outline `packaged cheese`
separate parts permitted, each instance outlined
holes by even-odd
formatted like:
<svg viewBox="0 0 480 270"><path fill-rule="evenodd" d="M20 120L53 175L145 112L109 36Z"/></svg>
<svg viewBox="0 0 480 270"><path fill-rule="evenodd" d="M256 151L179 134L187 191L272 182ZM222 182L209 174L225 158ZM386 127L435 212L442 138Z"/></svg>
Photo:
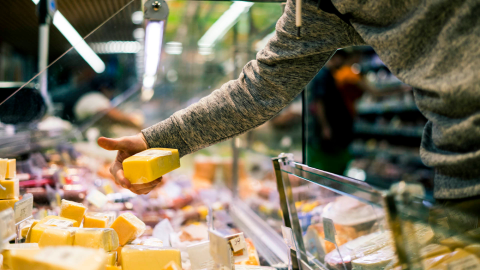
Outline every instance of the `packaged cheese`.
<svg viewBox="0 0 480 270"><path fill-rule="evenodd" d="M3 269L12 269L10 261L10 252L13 250L18 250L37 251L40 249L39 248L38 244L34 243L33 244L27 243L21 243L17 244L6 244L3 248L2 254L3 256Z"/></svg>
<svg viewBox="0 0 480 270"><path fill-rule="evenodd" d="M83 227L86 228L107 228L108 226L109 221L109 217L106 215L102 213L92 213L90 212L85 214L84 219Z"/></svg>
<svg viewBox="0 0 480 270"><path fill-rule="evenodd" d="M161 269L168 265L172 261L176 263L177 265L181 265L181 258L180 251L177 249L162 247L155 247L132 245L126 245L122 250L122 270L142 270Z"/></svg>
<svg viewBox="0 0 480 270"><path fill-rule="evenodd" d="M102 249L108 252L114 251L118 248L119 244L119 240L116 231L110 228L81 228L77 230L74 242L74 246L79 246L98 249Z"/></svg>
<svg viewBox="0 0 480 270"><path fill-rule="evenodd" d="M437 244L430 244L430 245L423 247L420 251L420 255L422 259L424 259L448 253L452 252L451 251L448 247Z"/></svg>
<svg viewBox="0 0 480 270"><path fill-rule="evenodd" d="M107 264L105 265L110 266L115 266L117 262L117 252L115 251L111 251L113 252L108 252L107 255Z"/></svg>
<svg viewBox="0 0 480 270"><path fill-rule="evenodd" d="M8 159L7 162L6 179L12 179L16 178L16 160L14 159Z"/></svg>
<svg viewBox="0 0 480 270"><path fill-rule="evenodd" d="M10 199L14 199L18 197L19 195L19 179L12 179L0 180L0 185L1 185L6 189L0 189L0 199L3 200Z"/></svg>
<svg viewBox="0 0 480 270"><path fill-rule="evenodd" d="M0 180L4 180L6 179L7 169L8 160L6 159L0 159Z"/></svg>
<svg viewBox="0 0 480 270"><path fill-rule="evenodd" d="M18 197L14 197L16 198L4 200L0 200L0 211L3 211L9 208L14 208L15 203L19 201Z"/></svg>
<svg viewBox="0 0 480 270"><path fill-rule="evenodd" d="M132 184L141 184L153 181L159 178L163 175L180 167L179 153L177 149L159 148L152 148L136 154L124 160L123 165L125 176Z"/></svg>
<svg viewBox="0 0 480 270"><path fill-rule="evenodd" d="M32 243L38 243L42 234L45 230L46 229L52 226L57 227L61 227L65 228L70 227L78 227L78 222L74 220L66 218L55 216L48 216L43 219L39 221L37 225L33 226L31 230L29 242Z"/></svg>
<svg viewBox="0 0 480 270"><path fill-rule="evenodd" d="M145 223L139 219L134 215L130 213L124 213L117 218L110 227L117 232L120 246L122 246L134 240L143 234L146 228Z"/></svg>
<svg viewBox="0 0 480 270"><path fill-rule="evenodd" d="M62 217L72 219L77 221L78 225L73 227L78 227L81 223L83 219L84 215L86 211L86 207L82 204L71 201L66 200L62 200L61 204L61 208L59 216Z"/></svg>
<svg viewBox="0 0 480 270"><path fill-rule="evenodd" d="M38 224L40 220L33 220L32 224L29 227L27 234L25 238L25 243L30 243L31 241L31 235L33 227L34 227Z"/></svg>
<svg viewBox="0 0 480 270"><path fill-rule="evenodd" d="M77 228L69 227L71 228L64 228L60 227L48 226L41 235L38 244L41 248L49 246L69 246L73 245L75 236L75 232Z"/></svg>
<svg viewBox="0 0 480 270"><path fill-rule="evenodd" d="M105 269L106 261L106 255L104 251L100 249L94 249L71 246L64 246L60 247L48 247L35 251L15 250L11 250L11 265L14 270L29 270L36 269L41 270L45 269L52 270L101 270Z"/></svg>

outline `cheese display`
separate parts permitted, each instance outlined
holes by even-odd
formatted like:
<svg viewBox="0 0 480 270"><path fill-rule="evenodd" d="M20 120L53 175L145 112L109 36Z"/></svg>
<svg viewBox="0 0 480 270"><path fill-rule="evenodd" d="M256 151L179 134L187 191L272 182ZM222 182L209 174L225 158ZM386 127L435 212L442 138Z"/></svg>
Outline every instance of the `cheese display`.
<svg viewBox="0 0 480 270"><path fill-rule="evenodd" d="M18 244L7 244L3 246L3 249L2 253L3 257L3 269L11 269L10 256L11 258L10 254L12 250L21 250L34 251L34 252L39 250L39 248L38 244L34 243L33 244L29 243L20 243Z"/></svg>
<svg viewBox="0 0 480 270"><path fill-rule="evenodd" d="M122 246L134 240L143 234L146 228L145 223L139 219L134 215L130 213L124 213L118 217L113 223L110 227L117 232L120 246Z"/></svg>
<svg viewBox="0 0 480 270"><path fill-rule="evenodd" d="M54 270L101 270L105 269L106 262L106 255L104 251L100 249L94 249L71 246L63 246L61 247L48 247L38 250L33 251L17 250L11 250L11 265L12 269L19 270L45 269Z"/></svg>
<svg viewBox="0 0 480 270"><path fill-rule="evenodd" d="M168 265L172 261L176 263L177 265L181 265L181 258L180 251L177 249L161 247L155 247L132 245L126 245L122 250L122 261L121 265L123 270L150 270L154 268L161 269Z"/></svg>
<svg viewBox="0 0 480 270"><path fill-rule="evenodd" d="M66 218L55 216L48 216L43 219L39 221L36 225L31 228L31 233L29 241L31 243L38 243L40 239L41 236L46 229L52 226L57 227L64 227L62 228L71 227L78 227L78 225L77 221Z"/></svg>
<svg viewBox="0 0 480 270"><path fill-rule="evenodd" d="M66 200L62 200L61 204L61 208L59 216L62 217L71 219L76 220L78 224L73 227L78 227L82 222L84 215L86 211L86 207L82 204L71 201Z"/></svg>
<svg viewBox="0 0 480 270"><path fill-rule="evenodd" d="M73 245L75 237L76 228L65 228L59 227L49 226L42 233L38 243L39 247L54 246L64 246Z"/></svg>
<svg viewBox="0 0 480 270"><path fill-rule="evenodd" d="M79 246L98 249L102 249L108 252L115 251L119 246L119 239L117 235L116 231L110 228L79 228L76 232L74 243L75 246Z"/></svg>
<svg viewBox="0 0 480 270"><path fill-rule="evenodd" d="M151 148L127 158L123 162L123 167L126 178L133 184L141 184L153 181L159 178L165 174L174 170L180 167L179 153L177 149L159 148Z"/></svg>
<svg viewBox="0 0 480 270"><path fill-rule="evenodd" d="M84 217L83 226L85 228L107 228L109 225L109 217L106 215L102 213L86 213Z"/></svg>
<svg viewBox="0 0 480 270"><path fill-rule="evenodd" d="M111 251L113 252L108 252L107 255L107 264L105 265L110 266L115 266L117 262L117 252L115 251Z"/></svg>
<svg viewBox="0 0 480 270"><path fill-rule="evenodd" d="M7 166L5 178L8 179L12 179L16 178L16 160L14 159L8 159L7 162Z"/></svg>
<svg viewBox="0 0 480 270"><path fill-rule="evenodd" d="M14 208L15 203L19 201L18 197L16 197L12 199L0 200L0 211L3 211L9 208Z"/></svg>
<svg viewBox="0 0 480 270"><path fill-rule="evenodd" d="M422 259L424 259L440 255L448 253L452 252L451 251L448 247L442 245L436 244L430 244L430 245L423 247L420 251L420 255Z"/></svg>
<svg viewBox="0 0 480 270"><path fill-rule="evenodd" d="M17 179L7 179L5 180L0 180L0 185L4 187L4 189L0 189L0 199L3 200L10 199L14 199L19 197L19 180Z"/></svg>

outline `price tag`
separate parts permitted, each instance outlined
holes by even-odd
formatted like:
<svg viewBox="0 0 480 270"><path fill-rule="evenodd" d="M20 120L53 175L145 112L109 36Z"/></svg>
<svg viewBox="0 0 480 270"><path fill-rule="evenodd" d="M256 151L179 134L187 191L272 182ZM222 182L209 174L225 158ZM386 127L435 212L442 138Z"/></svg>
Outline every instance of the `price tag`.
<svg viewBox="0 0 480 270"><path fill-rule="evenodd" d="M18 224L31 217L32 216L33 202L33 195L31 194L24 194L23 199L19 201L14 204L14 209L15 223Z"/></svg>
<svg viewBox="0 0 480 270"><path fill-rule="evenodd" d="M448 264L448 270L480 270L480 260L474 255L469 255L469 256L456 260Z"/></svg>
<svg viewBox="0 0 480 270"><path fill-rule="evenodd" d="M215 231L209 230L210 250L210 254L213 258L214 262L228 269L232 269L234 264L233 254L227 239L226 239L220 234Z"/></svg>
<svg viewBox="0 0 480 270"><path fill-rule="evenodd" d="M87 201L99 208L102 208L108 201L108 199L106 195L96 189L91 189L86 199L87 199Z"/></svg>
<svg viewBox="0 0 480 270"><path fill-rule="evenodd" d="M296 247L295 242L293 236L293 232L291 228L287 227L286 227L282 225L282 233L285 244L291 249L295 250L296 252Z"/></svg>
<svg viewBox="0 0 480 270"><path fill-rule="evenodd" d="M335 244L336 246L336 240L335 238L336 232L333 221L331 219L327 218L323 218L323 225L324 229L325 239L326 240Z"/></svg>
<svg viewBox="0 0 480 270"><path fill-rule="evenodd" d="M236 237L230 240L230 244L232 245L232 248L234 252L237 252L241 250L246 248L246 244L245 239L243 233Z"/></svg>
<svg viewBox="0 0 480 270"><path fill-rule="evenodd" d="M12 208L9 208L5 210L0 212L0 233L2 238L2 242L7 242L15 238L16 235L15 230L15 223L14 212Z"/></svg>

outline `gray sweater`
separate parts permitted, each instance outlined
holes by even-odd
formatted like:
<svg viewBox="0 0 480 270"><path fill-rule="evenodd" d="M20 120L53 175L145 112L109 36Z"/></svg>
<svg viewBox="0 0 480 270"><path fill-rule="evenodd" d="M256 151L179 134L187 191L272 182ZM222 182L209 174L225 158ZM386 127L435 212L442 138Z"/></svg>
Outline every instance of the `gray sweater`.
<svg viewBox="0 0 480 270"><path fill-rule="evenodd" d="M420 153L424 163L435 168L435 197L440 198L463 198L480 194L480 0L332 0L334 6L343 14L349 14L351 26L335 15L316 9L317 1L305 0L302 11L303 25L300 39L296 39L295 14L295 3L288 0L285 11L276 26L276 33L265 48L257 54L256 60L250 61L244 68L238 79L230 81L197 103L175 113L169 118L142 131L150 147L178 148L182 156L233 137L259 126L274 116L294 99L338 48L367 44L373 47L382 60L399 79L413 87L417 106L429 120L424 131Z"/></svg>

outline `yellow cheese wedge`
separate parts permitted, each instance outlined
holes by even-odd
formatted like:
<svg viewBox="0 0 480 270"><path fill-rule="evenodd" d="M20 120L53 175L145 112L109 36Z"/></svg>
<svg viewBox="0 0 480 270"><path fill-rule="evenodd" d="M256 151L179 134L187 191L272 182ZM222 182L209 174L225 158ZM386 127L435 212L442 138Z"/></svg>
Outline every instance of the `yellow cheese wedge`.
<svg viewBox="0 0 480 270"><path fill-rule="evenodd" d="M43 270L101 270L105 269L106 261L106 255L104 251L99 249L93 249L71 246L64 246L60 247L48 247L35 251L13 250L11 252L11 265L14 270L32 270L34 269Z"/></svg>
<svg viewBox="0 0 480 270"><path fill-rule="evenodd" d="M163 175L180 167L180 163L179 154L177 149L161 148L152 148L136 154L124 160L123 165L125 177L133 184L141 184L153 181L159 178Z"/></svg>
<svg viewBox="0 0 480 270"><path fill-rule="evenodd" d="M56 216L48 216L38 222L38 224L32 227L29 242L32 243L38 243L42 234L43 233L45 229L49 228L50 226L67 228L65 227L78 227L78 222L75 220L70 219Z"/></svg>
<svg viewBox="0 0 480 270"><path fill-rule="evenodd" d="M108 252L114 251L118 248L119 244L119 240L116 231L110 228L79 228L76 233L74 243L75 246L79 246L98 249L102 249Z"/></svg>
<svg viewBox="0 0 480 270"><path fill-rule="evenodd" d="M134 240L143 234L146 228L145 223L132 214L130 213L124 213L118 217L113 223L110 227L117 232L119 240L119 244L122 246Z"/></svg>
<svg viewBox="0 0 480 270"><path fill-rule="evenodd" d="M0 159L0 180L5 180L6 178L7 171L8 161L7 159Z"/></svg>
<svg viewBox="0 0 480 270"><path fill-rule="evenodd" d="M6 178L8 179L12 179L16 178L16 160L14 159L8 159L7 162Z"/></svg>
<svg viewBox="0 0 480 270"><path fill-rule="evenodd" d="M133 245L126 245L122 250L122 270L142 270L161 269L168 265L172 261L181 266L181 257L180 252L178 249L159 247L153 247Z"/></svg>
<svg viewBox="0 0 480 270"><path fill-rule="evenodd" d="M162 270L182 270L182 266L181 268L175 261L172 261L166 265Z"/></svg>
<svg viewBox="0 0 480 270"><path fill-rule="evenodd" d="M85 214L84 219L83 227L86 228L107 228L108 226L109 218L107 215L100 213L91 213L89 212Z"/></svg>
<svg viewBox="0 0 480 270"><path fill-rule="evenodd" d="M62 217L72 219L77 221L78 222L78 226L74 226L74 227L78 227L81 223L83 219L84 215L86 211L86 207L82 204L71 201L66 200L62 200L61 204L61 208L59 216Z"/></svg>
<svg viewBox="0 0 480 270"><path fill-rule="evenodd" d="M448 247L437 244L430 244L430 245L423 247L420 251L421 258L424 259L448 253L452 252L451 251Z"/></svg>
<svg viewBox="0 0 480 270"><path fill-rule="evenodd" d="M6 180L0 180L0 185L2 185L5 189L5 190L0 188L0 198L1 200L10 199L14 199L19 196L19 179L8 179Z"/></svg>
<svg viewBox="0 0 480 270"><path fill-rule="evenodd" d="M69 246L73 245L75 236L75 230L78 228L64 228L60 227L48 226L50 227L45 229L40 238L38 244L41 248L49 246Z"/></svg>
<svg viewBox="0 0 480 270"><path fill-rule="evenodd" d="M24 250L30 250L37 251L39 250L39 246L35 243L31 244L23 243L19 243L21 244L6 244L3 248L2 254L3 256L3 269L12 269L11 267L10 258L10 254L11 250L17 250L15 249Z"/></svg>
<svg viewBox="0 0 480 270"><path fill-rule="evenodd" d="M40 220L33 220L33 221L31 225L28 230L27 234L25 238L25 243L30 243L31 239L31 235L33 227L34 227L38 224Z"/></svg>
<svg viewBox="0 0 480 270"><path fill-rule="evenodd" d="M115 251L111 251L113 252L108 252L107 255L107 264L105 265L110 266L115 266L117 261L117 252Z"/></svg>
<svg viewBox="0 0 480 270"><path fill-rule="evenodd" d="M478 257L480 257L480 244L473 244L468 246L467 246L464 248L465 250L466 251L477 256Z"/></svg>
<svg viewBox="0 0 480 270"><path fill-rule="evenodd" d="M5 200L0 200L0 212L5 210L9 208L14 208L14 204L19 201L18 197L14 197L16 198Z"/></svg>

